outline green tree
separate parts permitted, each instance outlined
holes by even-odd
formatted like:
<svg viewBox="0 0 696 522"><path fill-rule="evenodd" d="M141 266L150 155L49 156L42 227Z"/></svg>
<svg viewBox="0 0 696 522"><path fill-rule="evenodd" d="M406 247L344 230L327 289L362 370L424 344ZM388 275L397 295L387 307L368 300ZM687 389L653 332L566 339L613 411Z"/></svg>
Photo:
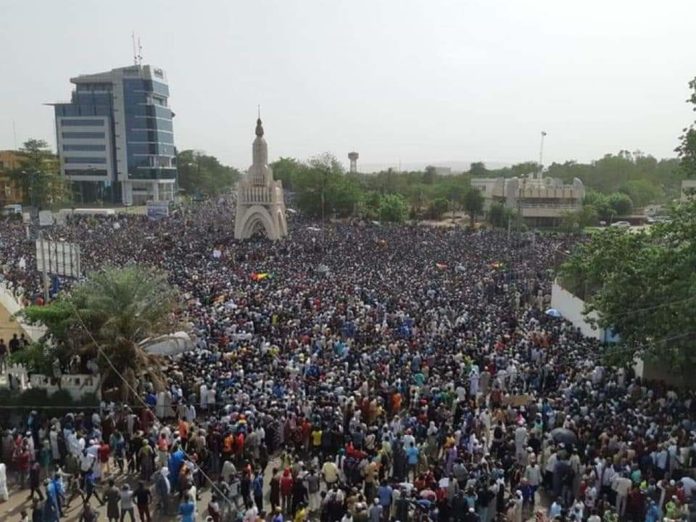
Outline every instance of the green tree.
<svg viewBox="0 0 696 522"><path fill-rule="evenodd" d="M346 175L340 162L332 155L324 154L299 165L294 175L293 185L296 193L295 201L298 208L305 214L315 217L329 217L334 213L340 217L345 217L353 214L362 204L365 194L359 182L359 177Z"/></svg>
<svg viewBox="0 0 696 522"><path fill-rule="evenodd" d="M148 338L173 332L175 328L171 318L177 302L177 293L168 283L165 274L134 265L123 268L106 268L88 275L87 279L72 289L70 293L45 306L31 306L23 312L30 322L44 324L56 344L65 347L64 356L69 357L76 353L88 359L97 358L104 389L119 388L123 400L133 398L133 390L137 390L143 379L149 379L157 389L162 389L165 381L158 358L147 354L139 343ZM116 371L126 380L126 387Z"/></svg>
<svg viewBox="0 0 696 522"><path fill-rule="evenodd" d="M485 163L481 162L474 162L470 164L469 173L472 178L476 178L487 177L489 173L485 165Z"/></svg>
<svg viewBox="0 0 696 522"><path fill-rule="evenodd" d="M693 268L696 264L696 200L678 205L673 211L670 222L654 225L650 230L636 233L610 228L597 232L588 242L580 243L567 262L562 266L560 275L564 286L586 300L586 313L595 312L599 315L598 324L605 328L613 328L621 337L621 347L613 353L627 363L638 356L659 361L686 375L696 369L696 316L693 312L693 305L696 298L696 281Z"/></svg>
<svg viewBox="0 0 696 522"><path fill-rule="evenodd" d="M217 158L194 150L184 150L179 153L177 157L178 180L180 188L186 193L193 196L214 196L231 189L240 177L239 171L232 167L222 165Z"/></svg>
<svg viewBox="0 0 696 522"><path fill-rule="evenodd" d="M596 213L599 219L608 223L612 221L616 214L615 210L611 205L607 196L598 192L588 191L584 200L584 206L592 207Z"/></svg>
<svg viewBox="0 0 696 522"><path fill-rule="evenodd" d="M680 143L676 150L680 163L680 168L685 177L691 178L696 177L696 122L683 130L683 134L680 138ZM696 111L696 77L689 82L690 95L686 101L692 105L692 110Z"/></svg>
<svg viewBox="0 0 696 522"><path fill-rule="evenodd" d="M446 198L439 197L431 202L428 208L428 215L429 219L437 220L441 219L444 214L449 210L450 204Z"/></svg>
<svg viewBox="0 0 696 522"><path fill-rule="evenodd" d="M47 141L36 139L28 139L20 149L21 158L19 167L10 173L10 177L19 187L24 195L24 203L40 208L45 208L51 206L56 206L70 201L70 192L67 182L60 176L58 158L51 152Z"/></svg>
<svg viewBox="0 0 696 522"><path fill-rule="evenodd" d="M634 179L626 182L620 189L621 192L627 195L635 206L639 207L643 207L649 204L658 202L664 198L664 192L660 186L646 179Z"/></svg>
<svg viewBox="0 0 696 522"><path fill-rule="evenodd" d="M465 194L463 205L464 205L464 209L470 217L470 226L474 225L476 216L483 211L484 202L484 198L480 190L473 188Z"/></svg>
<svg viewBox="0 0 696 522"><path fill-rule="evenodd" d="M294 158L288 158L282 157L276 161L271 163L270 165L273 171L274 179L282 181L284 189L291 191L294 191L294 182L303 167L301 162Z"/></svg>
<svg viewBox="0 0 696 522"><path fill-rule="evenodd" d="M379 216L382 221L390 222L401 223L408 217L408 207L402 196L398 194L388 194L381 197L379 209Z"/></svg>
<svg viewBox="0 0 696 522"><path fill-rule="evenodd" d="M628 195L623 193L618 192L610 195L608 199L609 204L617 216L626 216L630 214L633 208L633 203L631 199Z"/></svg>
<svg viewBox="0 0 696 522"><path fill-rule="evenodd" d="M596 209L591 205L584 205L581 210L574 212L568 212L563 215L560 226L563 231L567 233L580 234L586 226L597 226L599 219Z"/></svg>
<svg viewBox="0 0 696 522"><path fill-rule="evenodd" d="M488 213L488 219L489 223L495 227L499 227L501 228L507 226L507 209L504 204L496 202L491 204Z"/></svg>

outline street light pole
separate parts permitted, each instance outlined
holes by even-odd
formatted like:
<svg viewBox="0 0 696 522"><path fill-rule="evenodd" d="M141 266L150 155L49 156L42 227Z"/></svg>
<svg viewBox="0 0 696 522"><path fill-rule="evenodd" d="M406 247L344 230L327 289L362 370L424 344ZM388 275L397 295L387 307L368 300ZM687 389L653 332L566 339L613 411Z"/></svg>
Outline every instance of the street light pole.
<svg viewBox="0 0 696 522"><path fill-rule="evenodd" d="M543 169L543 157L544 139L547 134L545 131L541 131L541 140L540 147L539 164L540 168L539 175L539 179L543 178L542 177Z"/></svg>

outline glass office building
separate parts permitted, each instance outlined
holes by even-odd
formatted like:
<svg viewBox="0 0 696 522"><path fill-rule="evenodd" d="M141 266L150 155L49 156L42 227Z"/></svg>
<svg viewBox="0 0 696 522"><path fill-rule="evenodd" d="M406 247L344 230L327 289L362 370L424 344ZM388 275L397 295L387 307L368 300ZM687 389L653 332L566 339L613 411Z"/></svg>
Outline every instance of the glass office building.
<svg viewBox="0 0 696 522"><path fill-rule="evenodd" d="M73 183L77 200L84 202L100 201L139 205L149 201L168 201L174 198L176 175L176 151L174 143L172 119L174 115L168 106L169 90L164 72L160 69L145 65L134 65L102 73L79 76L70 80L75 86L70 103L54 103L58 151L62 174Z"/></svg>

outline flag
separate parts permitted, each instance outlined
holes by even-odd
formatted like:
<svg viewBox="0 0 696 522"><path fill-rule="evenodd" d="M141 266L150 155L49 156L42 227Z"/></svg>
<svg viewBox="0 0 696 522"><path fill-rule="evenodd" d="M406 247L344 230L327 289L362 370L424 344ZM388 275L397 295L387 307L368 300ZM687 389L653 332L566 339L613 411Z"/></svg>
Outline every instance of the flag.
<svg viewBox="0 0 696 522"><path fill-rule="evenodd" d="M267 279L271 277L270 273L261 272L263 273L252 272L250 276L251 280L255 281L259 281Z"/></svg>

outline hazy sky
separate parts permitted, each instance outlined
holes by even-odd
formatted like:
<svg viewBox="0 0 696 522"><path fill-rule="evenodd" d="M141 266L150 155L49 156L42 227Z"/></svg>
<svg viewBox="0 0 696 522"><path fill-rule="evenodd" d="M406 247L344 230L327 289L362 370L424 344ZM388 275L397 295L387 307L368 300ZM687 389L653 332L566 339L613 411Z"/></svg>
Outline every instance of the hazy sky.
<svg viewBox="0 0 696 522"><path fill-rule="evenodd" d="M19 144L30 136L55 141L52 110L41 103L69 100L71 76L129 65L132 61L131 30L142 36L144 62L162 67L168 73L177 147L201 149L243 169L250 163L256 106L261 104L271 158L286 156L303 158L330 151L346 162L347 151L358 150L363 164L465 161L515 162L538 159L540 130L547 130L544 161L589 160L620 149L641 150L659 157L672 156L681 129L695 117L685 102L688 80L696 75L696 0L381 0L59 0L0 0L0 149L13 147L13 119Z"/></svg>

